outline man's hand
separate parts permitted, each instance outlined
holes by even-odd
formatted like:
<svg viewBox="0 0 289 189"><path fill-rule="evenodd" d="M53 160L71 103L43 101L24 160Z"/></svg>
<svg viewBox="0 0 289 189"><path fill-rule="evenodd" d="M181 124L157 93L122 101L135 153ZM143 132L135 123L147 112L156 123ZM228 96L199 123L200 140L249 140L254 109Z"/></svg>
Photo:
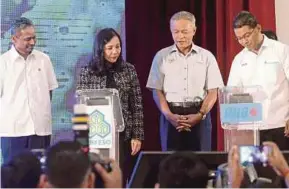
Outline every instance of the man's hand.
<svg viewBox="0 0 289 189"><path fill-rule="evenodd" d="M240 160L238 148L237 146L233 146L230 150L228 154L228 171L229 181L231 186L228 187L231 188L240 188L242 181L244 177L244 171L240 163Z"/></svg>
<svg viewBox="0 0 289 189"><path fill-rule="evenodd" d="M107 188L122 188L122 174L120 168L114 160L110 159L111 160L107 160L107 162L110 162L112 170L111 172L107 172L101 165L97 163L95 164L95 168L102 179L104 184L104 187Z"/></svg>
<svg viewBox="0 0 289 189"><path fill-rule="evenodd" d="M274 142L269 142L269 141L267 142L263 142L263 145L267 147L269 147L268 160L269 163L272 167L276 173L277 174L280 176L284 176L283 175L289 168L289 167L282 153L279 148Z"/></svg>
<svg viewBox="0 0 289 189"><path fill-rule="evenodd" d="M180 120L178 122L177 130L180 131L184 130L185 129L189 128L189 129L200 122L202 119L202 115L199 113L196 114L182 115Z"/></svg>
<svg viewBox="0 0 289 189"><path fill-rule="evenodd" d="M169 113L165 115L166 119L175 127L177 128L178 124L178 122L181 118L181 115L170 113Z"/></svg>
<svg viewBox="0 0 289 189"><path fill-rule="evenodd" d="M132 139L131 142L131 151L132 149L131 155L133 155L133 156L138 153L141 148L141 144L142 144L140 140L136 139Z"/></svg>
<svg viewBox="0 0 289 189"><path fill-rule="evenodd" d="M284 135L284 136L289 137L289 121L288 119L285 126Z"/></svg>

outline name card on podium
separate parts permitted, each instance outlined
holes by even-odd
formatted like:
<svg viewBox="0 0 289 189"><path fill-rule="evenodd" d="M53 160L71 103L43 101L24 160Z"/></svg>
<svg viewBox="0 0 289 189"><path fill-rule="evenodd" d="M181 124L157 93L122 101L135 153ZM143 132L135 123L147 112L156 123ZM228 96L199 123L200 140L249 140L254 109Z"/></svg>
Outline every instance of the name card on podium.
<svg viewBox="0 0 289 189"><path fill-rule="evenodd" d="M257 122L262 121L262 104L260 103L234 103L230 104L220 104L221 123L224 124L236 124L252 122Z"/></svg>

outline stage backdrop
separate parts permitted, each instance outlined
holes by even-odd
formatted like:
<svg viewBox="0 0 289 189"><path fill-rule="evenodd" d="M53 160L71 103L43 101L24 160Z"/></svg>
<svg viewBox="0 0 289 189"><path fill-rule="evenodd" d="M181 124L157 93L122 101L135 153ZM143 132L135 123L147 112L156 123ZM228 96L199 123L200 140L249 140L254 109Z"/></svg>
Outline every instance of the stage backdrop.
<svg viewBox="0 0 289 189"><path fill-rule="evenodd" d="M71 138L72 136L71 124L72 108L74 93L74 89L77 67L86 63L87 60L92 51L93 39L96 32L105 27L111 27L116 29L121 35L125 43L124 20L124 15L125 5L124 0L1 0L1 54L8 50L10 43L10 24L17 18L22 16L31 19L34 23L36 27L37 41L36 48L48 54L52 60L59 84L59 88L54 91L53 96L53 138L52 142L62 139ZM125 57L125 45L124 43L123 54Z"/></svg>

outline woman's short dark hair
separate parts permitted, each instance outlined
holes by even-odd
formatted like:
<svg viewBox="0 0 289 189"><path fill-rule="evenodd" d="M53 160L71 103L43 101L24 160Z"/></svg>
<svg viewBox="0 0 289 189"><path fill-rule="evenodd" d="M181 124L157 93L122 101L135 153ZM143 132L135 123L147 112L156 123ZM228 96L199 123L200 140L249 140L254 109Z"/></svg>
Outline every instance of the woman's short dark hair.
<svg viewBox="0 0 289 189"><path fill-rule="evenodd" d="M233 23L233 27L234 29L243 27L244 26L249 26L251 28L255 28L257 26L258 22L254 15L247 11L241 11L234 19Z"/></svg>
<svg viewBox="0 0 289 189"><path fill-rule="evenodd" d="M106 61L104 57L104 48L107 43L114 37L116 36L119 39L121 48L122 48L122 42L119 34L112 28L105 28L101 30L100 30L95 37L93 48L93 54L92 59L90 63L90 67L91 67L93 71L100 73L104 71L105 71L105 63ZM114 64L119 66L123 60L121 53L120 54L120 55L116 62Z"/></svg>

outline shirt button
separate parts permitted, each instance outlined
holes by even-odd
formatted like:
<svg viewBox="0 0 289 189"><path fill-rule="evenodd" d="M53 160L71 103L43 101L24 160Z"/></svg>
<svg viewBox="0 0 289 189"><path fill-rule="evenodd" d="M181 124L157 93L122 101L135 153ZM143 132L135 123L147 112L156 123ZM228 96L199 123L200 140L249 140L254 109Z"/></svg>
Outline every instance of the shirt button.
<svg viewBox="0 0 289 189"><path fill-rule="evenodd" d="M183 89L186 90L186 88Z"/></svg>
<svg viewBox="0 0 289 189"><path fill-rule="evenodd" d="M184 78L184 80L187 80L187 78Z"/></svg>

